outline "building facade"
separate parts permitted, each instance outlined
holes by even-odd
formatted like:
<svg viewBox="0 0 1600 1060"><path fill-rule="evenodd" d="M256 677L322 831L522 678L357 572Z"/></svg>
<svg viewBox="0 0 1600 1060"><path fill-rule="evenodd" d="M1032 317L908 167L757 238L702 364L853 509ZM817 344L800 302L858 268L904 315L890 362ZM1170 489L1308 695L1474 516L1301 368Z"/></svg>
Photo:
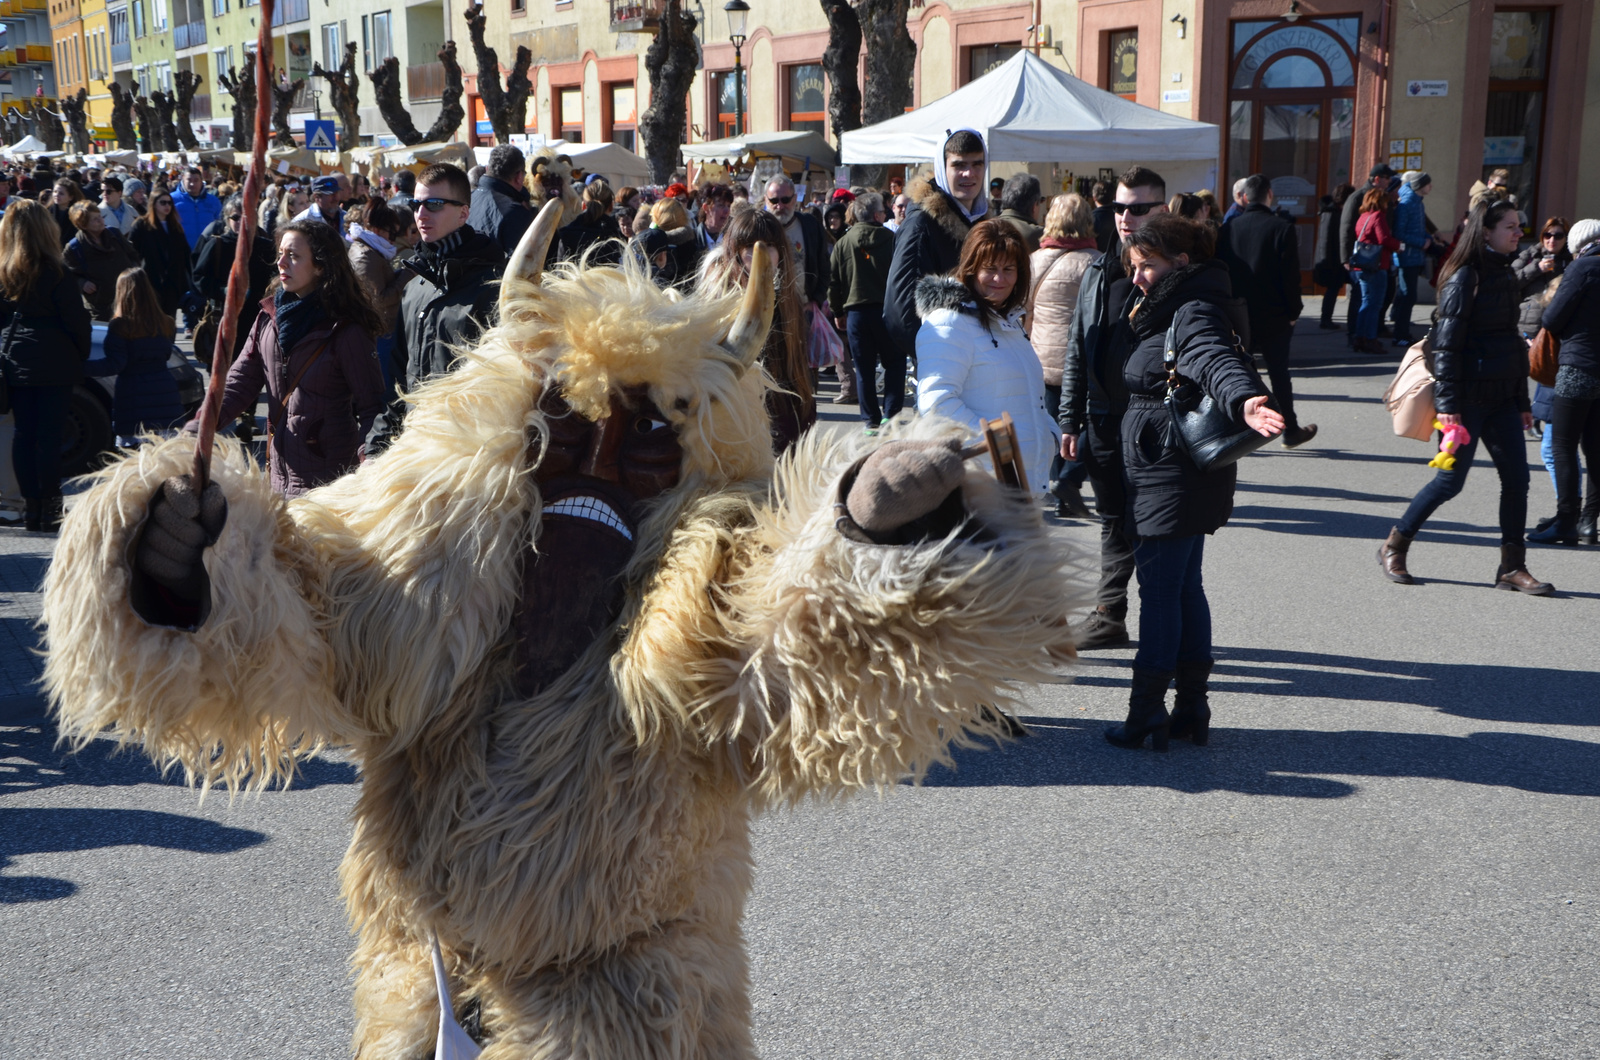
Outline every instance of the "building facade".
<svg viewBox="0 0 1600 1060"><path fill-rule="evenodd" d="M0 0L0 106L14 105L24 98L40 98L50 101L57 99L51 17L47 0Z"/></svg>

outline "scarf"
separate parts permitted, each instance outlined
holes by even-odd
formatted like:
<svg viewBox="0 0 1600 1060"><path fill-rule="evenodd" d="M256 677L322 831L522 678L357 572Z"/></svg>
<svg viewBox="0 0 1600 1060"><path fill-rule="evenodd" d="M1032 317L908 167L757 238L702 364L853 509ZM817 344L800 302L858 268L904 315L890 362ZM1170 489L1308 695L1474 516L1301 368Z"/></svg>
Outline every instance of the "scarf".
<svg viewBox="0 0 1600 1060"><path fill-rule="evenodd" d="M470 230L468 226L464 225L448 235L433 243L423 242L418 245L417 252L422 259L435 263L440 262L456 249L461 246Z"/></svg>
<svg viewBox="0 0 1600 1060"><path fill-rule="evenodd" d="M287 366L290 353L298 342L306 336L325 316L319 296L314 294L301 298L289 293L281 287L274 294L275 317L277 325L280 365Z"/></svg>
<svg viewBox="0 0 1600 1060"><path fill-rule="evenodd" d="M937 187L944 192L963 215L969 224L973 224L988 212L988 202L985 188L980 181L980 190L971 212L955 197L948 183L948 172L945 160L944 146L956 132L971 132L983 142L982 135L974 129L968 128L948 130L945 140L941 143L938 155L934 160L934 177ZM984 155L985 175L987 175L987 148L985 144Z"/></svg>
<svg viewBox="0 0 1600 1060"><path fill-rule="evenodd" d="M397 247L392 243L357 224L351 227L351 232L353 239L363 242L375 249L387 259L392 261L397 251Z"/></svg>
<svg viewBox="0 0 1600 1060"><path fill-rule="evenodd" d="M1083 237L1079 238L1069 237L1064 238L1050 237L1043 237L1040 244L1041 249L1059 249L1068 251L1083 250L1094 250L1098 247L1096 240L1092 237Z"/></svg>

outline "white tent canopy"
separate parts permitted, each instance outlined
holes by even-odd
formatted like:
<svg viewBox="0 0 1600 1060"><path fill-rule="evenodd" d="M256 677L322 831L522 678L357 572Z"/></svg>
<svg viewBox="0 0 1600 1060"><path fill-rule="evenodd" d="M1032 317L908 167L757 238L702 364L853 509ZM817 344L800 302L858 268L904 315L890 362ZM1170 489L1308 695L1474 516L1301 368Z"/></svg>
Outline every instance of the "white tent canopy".
<svg viewBox="0 0 1600 1060"><path fill-rule="evenodd" d="M784 171L797 172L803 169L832 170L837 164L837 154L823 137L813 132L787 131L783 132L761 133L682 145L681 152L686 162L732 164L744 164L763 158L781 158Z"/></svg>
<svg viewBox="0 0 1600 1060"><path fill-rule="evenodd" d="M550 150L569 157L574 168L601 175L615 188L625 185L649 183L651 174L648 162L638 155L615 143L572 143L556 139L548 144Z"/></svg>
<svg viewBox="0 0 1600 1060"><path fill-rule="evenodd" d="M33 154L46 154L49 150L47 145L32 134L24 136L21 140L5 149L5 153L14 155ZM55 152L60 155L63 152Z"/></svg>
<svg viewBox="0 0 1600 1060"><path fill-rule="evenodd" d="M1219 126L1173 116L1132 102L1089 85L1024 50L988 74L954 92L902 116L843 134L841 156L849 164L930 163L939 153L949 130L972 128L984 136L991 161L1087 163L1129 159L1159 161L1216 161L1221 143Z"/></svg>

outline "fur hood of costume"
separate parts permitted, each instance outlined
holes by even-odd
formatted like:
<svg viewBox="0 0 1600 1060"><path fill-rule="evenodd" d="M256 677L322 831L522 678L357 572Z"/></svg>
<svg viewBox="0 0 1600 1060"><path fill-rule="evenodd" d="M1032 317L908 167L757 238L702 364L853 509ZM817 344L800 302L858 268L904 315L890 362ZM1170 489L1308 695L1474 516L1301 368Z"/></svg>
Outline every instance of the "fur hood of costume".
<svg viewBox="0 0 1600 1060"><path fill-rule="evenodd" d="M858 543L839 530L842 485L874 448L894 438L970 440L952 421L927 417L879 435L812 432L775 465L762 398L772 382L720 346L741 295L684 297L655 287L641 268L562 268L534 282L508 272L499 323L455 370L421 386L395 444L348 476L286 502L238 445L220 437L211 470L230 504L221 537L205 553L211 613L194 632L151 625L131 609L129 559L153 493L192 465L192 444L178 439L144 447L100 472L65 524L45 585L46 685L65 738L80 746L100 733L133 743L202 786L256 787L292 779L297 758L330 746L348 747L364 778L341 885L357 933L355 1056L369 1060L430 1055L440 1015L430 965L431 939L438 938L457 1004L478 1003L488 1060L514 1056L753 1058L747 966L740 923L752 876L750 816L766 807L892 785L949 759L948 747L994 728L978 704L1011 702L1019 682L1042 679L1073 654L1064 616L1075 603L1076 560L1045 531L1038 511L971 467L960 490L970 518L986 529L900 547ZM511 660L523 565L540 549L542 501L534 472L550 436L540 397L556 386L574 412L594 420L622 386L643 386L682 440L682 478L639 521L620 615L560 678L531 696L517 693Z"/></svg>
<svg viewBox="0 0 1600 1060"><path fill-rule="evenodd" d="M974 222L966 219L959 206L949 194L941 189L932 177L921 177L912 181L907 190L907 194L911 201L934 220L945 234L959 246L964 242Z"/></svg>

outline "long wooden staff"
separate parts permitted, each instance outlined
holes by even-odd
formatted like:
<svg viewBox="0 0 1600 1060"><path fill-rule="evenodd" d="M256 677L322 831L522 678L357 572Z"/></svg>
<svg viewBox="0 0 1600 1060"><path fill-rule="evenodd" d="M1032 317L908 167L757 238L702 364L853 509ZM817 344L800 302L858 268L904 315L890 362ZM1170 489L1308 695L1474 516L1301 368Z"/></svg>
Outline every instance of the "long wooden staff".
<svg viewBox="0 0 1600 1060"><path fill-rule="evenodd" d="M271 30L275 0L261 0L258 18L259 27L256 54L256 105L254 119L252 159L245 180L237 246L227 285L222 319L218 327L209 383L200 413L193 472L196 493L203 491L208 481L210 462L226 377L230 366L240 310L248 290L249 264L254 242L257 209L265 176L268 129L272 106L270 61L272 43Z"/></svg>

